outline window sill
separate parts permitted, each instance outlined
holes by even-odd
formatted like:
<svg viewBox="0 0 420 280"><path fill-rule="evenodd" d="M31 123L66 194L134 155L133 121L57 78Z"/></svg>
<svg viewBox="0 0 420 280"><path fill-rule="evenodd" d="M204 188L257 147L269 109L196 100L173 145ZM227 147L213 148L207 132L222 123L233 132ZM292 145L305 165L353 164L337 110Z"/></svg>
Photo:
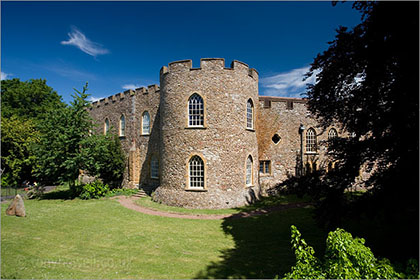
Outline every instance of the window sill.
<svg viewBox="0 0 420 280"><path fill-rule="evenodd" d="M193 127L195 126L190 127L186 126L188 127L185 127L185 129L200 129L198 130L202 129L200 130L207 129L207 127L205 126L201 126Z"/></svg>
<svg viewBox="0 0 420 280"><path fill-rule="evenodd" d="M318 152L305 152L305 155L318 155Z"/></svg>
<svg viewBox="0 0 420 280"><path fill-rule="evenodd" d="M159 177L150 177L151 180L159 180Z"/></svg>
<svg viewBox="0 0 420 280"><path fill-rule="evenodd" d="M139 136L150 136L150 132L149 134L142 134Z"/></svg>
<svg viewBox="0 0 420 280"><path fill-rule="evenodd" d="M247 131L255 132L255 129L251 128L246 128Z"/></svg>
<svg viewBox="0 0 420 280"><path fill-rule="evenodd" d="M260 177L273 177L273 175L269 173L260 173Z"/></svg>
<svg viewBox="0 0 420 280"><path fill-rule="evenodd" d="M196 188L198 189L194 188L186 188L185 191L200 192L207 192L207 189L202 189Z"/></svg>

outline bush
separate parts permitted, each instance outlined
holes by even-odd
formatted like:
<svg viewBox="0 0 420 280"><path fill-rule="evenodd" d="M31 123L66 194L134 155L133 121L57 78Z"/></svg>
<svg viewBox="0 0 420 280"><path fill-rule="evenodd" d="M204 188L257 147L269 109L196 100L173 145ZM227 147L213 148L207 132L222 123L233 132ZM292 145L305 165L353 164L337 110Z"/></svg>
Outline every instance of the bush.
<svg viewBox="0 0 420 280"><path fill-rule="evenodd" d="M121 195L130 196L136 194L138 191L138 189L131 189L123 188L119 188L117 189L113 189L106 194L107 197L117 196Z"/></svg>
<svg viewBox="0 0 420 280"><path fill-rule="evenodd" d="M102 197L106 195L109 191L109 188L107 184L104 184L100 181L96 180L96 181L81 186L81 191L79 195L80 199L89 199Z"/></svg>
<svg viewBox="0 0 420 280"><path fill-rule="evenodd" d="M353 238L351 234L342 229L338 229L329 233L326 243L326 250L323 263L314 256L314 251L312 247L308 246L295 226L291 225L292 237L292 247L295 251L296 261L296 265L291 268L291 271L283 276L288 279L383 279L390 279L401 278L402 276L394 270L388 259L377 260L369 248L364 245L365 240L361 238Z"/></svg>

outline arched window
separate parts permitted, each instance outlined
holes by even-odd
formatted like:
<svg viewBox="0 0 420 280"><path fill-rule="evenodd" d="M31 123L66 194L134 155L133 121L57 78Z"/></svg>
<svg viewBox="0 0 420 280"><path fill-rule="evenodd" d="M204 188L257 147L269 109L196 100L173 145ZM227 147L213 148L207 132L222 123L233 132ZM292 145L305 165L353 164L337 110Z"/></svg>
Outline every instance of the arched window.
<svg viewBox="0 0 420 280"><path fill-rule="evenodd" d="M150 116L148 112L146 111L145 111L142 116L142 135L146 135L150 134Z"/></svg>
<svg viewBox="0 0 420 280"><path fill-rule="evenodd" d="M121 115L120 120L120 125L119 136L125 136L125 116L123 115Z"/></svg>
<svg viewBox="0 0 420 280"><path fill-rule="evenodd" d="M253 114L254 108L253 103L251 99L250 98L247 102L247 109L246 113L247 121L247 128L249 129L253 129Z"/></svg>
<svg viewBox="0 0 420 280"><path fill-rule="evenodd" d="M204 104L203 100L201 96L195 93L189 98L188 105L188 126L191 127L203 127L204 125Z"/></svg>
<svg viewBox="0 0 420 280"><path fill-rule="evenodd" d="M189 188L200 189L204 189L204 184L205 180L204 175L204 162L199 156L195 155L189 160Z"/></svg>
<svg viewBox="0 0 420 280"><path fill-rule="evenodd" d="M336 135L338 135L336 130L333 128L331 128L328 133L328 140L330 140L336 137L338 136Z"/></svg>
<svg viewBox="0 0 420 280"><path fill-rule="evenodd" d="M246 184L247 186L251 186L252 185L253 173L253 162L252 157L253 156L249 155L246 162Z"/></svg>
<svg viewBox="0 0 420 280"><path fill-rule="evenodd" d="M150 177L156 179L159 177L159 164L158 160L156 156L152 156L150 163Z"/></svg>
<svg viewBox="0 0 420 280"><path fill-rule="evenodd" d="M104 124L104 135L107 135L109 131L109 122L108 118L106 118Z"/></svg>
<svg viewBox="0 0 420 280"><path fill-rule="evenodd" d="M317 149L316 140L316 134L314 129L313 128L309 128L306 133L306 152L311 153L315 153Z"/></svg>

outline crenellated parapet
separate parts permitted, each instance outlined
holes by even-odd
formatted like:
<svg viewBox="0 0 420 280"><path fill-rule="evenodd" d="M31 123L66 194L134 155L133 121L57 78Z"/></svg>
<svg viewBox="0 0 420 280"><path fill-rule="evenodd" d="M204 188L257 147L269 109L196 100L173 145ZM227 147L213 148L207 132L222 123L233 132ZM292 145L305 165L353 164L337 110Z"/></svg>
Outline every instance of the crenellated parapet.
<svg viewBox="0 0 420 280"><path fill-rule="evenodd" d="M126 98L131 97L137 95L141 96L142 95L159 93L160 89L158 85L154 84L146 87L141 87L134 90L130 89L123 92L118 93L108 97L103 98L97 101L91 102L92 108L100 107L107 104L125 100Z"/></svg>
<svg viewBox="0 0 420 280"><path fill-rule="evenodd" d="M258 73L256 69L250 67L245 63L236 60L232 61L230 67L225 67L225 59L221 58L201 58L200 61L200 68L192 68L192 60L185 60L175 61L168 64L169 67L163 66L160 71L161 79L164 74L170 73L174 73L196 71L234 71L238 73L242 73L251 77L258 82Z"/></svg>

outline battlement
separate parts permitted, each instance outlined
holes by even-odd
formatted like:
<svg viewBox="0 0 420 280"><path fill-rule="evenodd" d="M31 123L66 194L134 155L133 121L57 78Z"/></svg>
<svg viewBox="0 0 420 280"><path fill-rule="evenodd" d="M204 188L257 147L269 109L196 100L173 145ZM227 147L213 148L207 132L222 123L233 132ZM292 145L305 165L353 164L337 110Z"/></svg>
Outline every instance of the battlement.
<svg viewBox="0 0 420 280"><path fill-rule="evenodd" d="M147 88L143 87L138 88L134 90L130 89L123 92L118 93L108 97L100 99L99 101L95 101L91 103L93 109L94 108L99 107L107 104L111 102L115 102L123 100L127 97L128 97L136 95L141 95L158 93L160 90L159 86L155 84L147 86Z"/></svg>
<svg viewBox="0 0 420 280"><path fill-rule="evenodd" d="M163 66L160 71L160 75L162 76L168 73L179 72L185 72L201 70L204 71L216 71L231 70L239 72L243 72L244 74L248 75L257 81L258 81L258 73L256 69L250 67L246 64L242 62L236 60L232 61L230 68L225 66L225 58L201 58L200 61L200 68L192 68L192 60L185 60L175 61L168 64L169 67Z"/></svg>

